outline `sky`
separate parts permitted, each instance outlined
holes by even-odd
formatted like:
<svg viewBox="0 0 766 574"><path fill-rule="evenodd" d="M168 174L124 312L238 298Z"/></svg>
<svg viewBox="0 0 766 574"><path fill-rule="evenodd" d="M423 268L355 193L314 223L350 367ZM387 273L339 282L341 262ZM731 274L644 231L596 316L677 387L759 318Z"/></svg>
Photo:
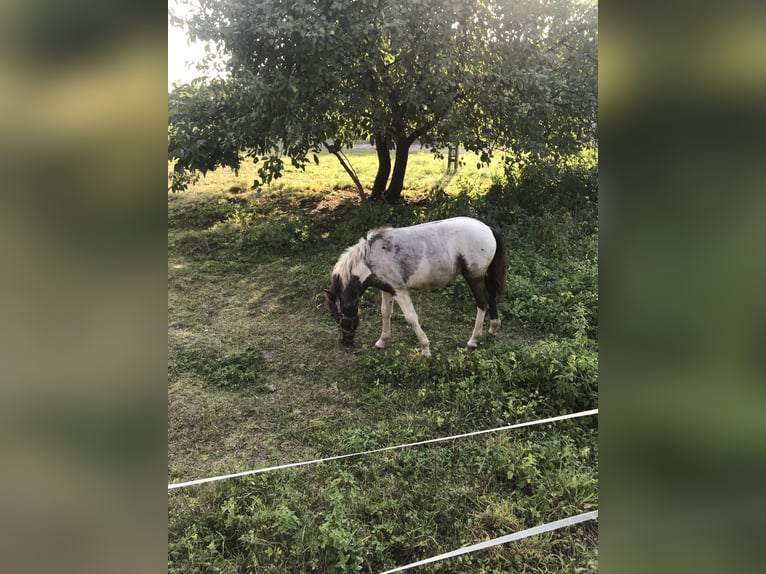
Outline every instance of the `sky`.
<svg viewBox="0 0 766 574"><path fill-rule="evenodd" d="M172 26L168 22L168 91L172 91L173 82L188 82L192 79L201 75L194 67L193 63L201 60L205 56L204 45L199 43L190 43L182 29ZM169 9L173 9L179 15L184 13L184 9L178 4L177 0L169 0L168 5Z"/></svg>

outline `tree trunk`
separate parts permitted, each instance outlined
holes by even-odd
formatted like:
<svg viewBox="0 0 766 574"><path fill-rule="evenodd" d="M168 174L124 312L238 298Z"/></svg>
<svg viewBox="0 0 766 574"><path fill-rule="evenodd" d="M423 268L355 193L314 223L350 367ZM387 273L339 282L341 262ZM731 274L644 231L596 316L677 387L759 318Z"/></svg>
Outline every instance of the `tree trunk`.
<svg viewBox="0 0 766 574"><path fill-rule="evenodd" d="M378 159L378 170L374 182L370 199L377 200L383 199L385 189L391 170L391 163L390 152L388 146L388 141L382 136L375 136L374 140Z"/></svg>
<svg viewBox="0 0 766 574"><path fill-rule="evenodd" d="M388 188L385 193L384 198L387 203L397 203L401 202L401 194L408 160L409 148L413 142L410 138L403 138L396 141L395 160L391 181Z"/></svg>

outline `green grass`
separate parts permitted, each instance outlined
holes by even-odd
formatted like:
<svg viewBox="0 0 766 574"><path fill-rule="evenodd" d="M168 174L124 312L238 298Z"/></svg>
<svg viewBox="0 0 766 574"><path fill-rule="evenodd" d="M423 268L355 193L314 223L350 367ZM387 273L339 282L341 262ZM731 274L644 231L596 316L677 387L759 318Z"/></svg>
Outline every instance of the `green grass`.
<svg viewBox="0 0 766 574"><path fill-rule="evenodd" d="M432 192L444 173L428 153L412 155L404 206L362 204L329 159L259 190L229 193L231 186L246 187L247 173L213 172L188 192L168 196L168 481L173 482L461 433L595 407L597 390L597 234L592 224L564 211L534 217L510 208L505 196L488 200L487 186L503 179L502 173L464 168L444 186L445 196ZM472 543L598 508L597 423L589 418L175 490L169 494L169 572L377 572ZM380 329L378 292L364 294L356 348L337 346L335 327L321 303L332 266L342 250L370 228L384 224L405 224L459 213L476 215L499 226L510 244L508 290L499 305L504 324L496 338L487 337L475 353L462 349L471 331L475 309L468 288L459 280L439 292L414 294L413 301L432 344L432 358L420 357L416 339L397 308L392 321L393 341L384 352L372 348ZM597 570L597 525L591 522L422 568L421 572L584 572ZM352 159L361 175L374 168L374 154L354 151Z"/></svg>
<svg viewBox="0 0 766 574"><path fill-rule="evenodd" d="M493 176L502 165L504 154L497 151L490 166L478 167L479 159L476 153L468 152L460 154L462 165L456 174L446 174L447 156L439 159L425 149L420 149L416 144L411 149L410 157L408 161L404 195L411 197L436 187L442 188L449 193L483 188L490 184ZM324 196L336 191L353 189L353 183L336 158L326 152L319 153L319 165L309 161L304 171L293 167L286 162L284 177L262 187L258 197L266 196L286 190L297 193L302 197L317 194ZM236 174L231 168L221 168L206 175L188 190L193 194L228 191L235 187L248 193L257 177L258 165L246 159ZM369 149L353 149L343 151L368 192L375 177L377 166L377 156Z"/></svg>

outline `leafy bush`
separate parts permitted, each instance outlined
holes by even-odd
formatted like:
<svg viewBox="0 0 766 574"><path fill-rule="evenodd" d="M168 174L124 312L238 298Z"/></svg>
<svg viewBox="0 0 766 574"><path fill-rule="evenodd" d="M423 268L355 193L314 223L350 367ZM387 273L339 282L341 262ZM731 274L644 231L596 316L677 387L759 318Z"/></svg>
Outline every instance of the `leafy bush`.
<svg viewBox="0 0 766 574"><path fill-rule="evenodd" d="M576 410L595 408L597 394L597 355L592 345L583 336L571 339L553 340L482 348L472 353L461 351L425 359L413 353L379 353L366 356L352 381L353 386L364 388L372 386L402 387L417 391L417 397L409 397L418 411L435 415L449 413L437 426L442 427L447 419L451 421L447 428L453 431L485 425L505 424L509 421L528 416L546 417Z"/></svg>
<svg viewBox="0 0 766 574"><path fill-rule="evenodd" d="M394 227L410 225L416 222L415 209L412 204L392 205L377 201L365 201L358 205L344 219L341 225L335 226L331 235L332 238L342 244L349 245L355 243L361 237L365 237L368 231L383 226L389 226Z"/></svg>
<svg viewBox="0 0 766 574"><path fill-rule="evenodd" d="M462 190L458 193L453 195L449 195L440 189L435 189L428 194L427 207L422 210L424 220L442 219L462 216L477 217L475 203L475 198L469 194L467 190Z"/></svg>
<svg viewBox="0 0 766 574"><path fill-rule="evenodd" d="M565 249L557 250L546 245L526 247L518 249L511 249L509 255L509 273L507 281L507 292L499 307L502 313L532 332L567 337L582 335L593 338L598 336L598 294L597 290L598 258L595 244L587 238L579 240L571 236ZM553 237L547 240L557 243L560 239Z"/></svg>
<svg viewBox="0 0 766 574"><path fill-rule="evenodd" d="M511 155L507 158L504 176L496 181L490 188L485 197L485 205L488 211L500 217L506 217L520 213L535 216L540 216L563 211L574 215L578 221L586 221L595 226L597 216L598 186L598 171L595 150L588 149L576 155L562 157L554 156Z"/></svg>

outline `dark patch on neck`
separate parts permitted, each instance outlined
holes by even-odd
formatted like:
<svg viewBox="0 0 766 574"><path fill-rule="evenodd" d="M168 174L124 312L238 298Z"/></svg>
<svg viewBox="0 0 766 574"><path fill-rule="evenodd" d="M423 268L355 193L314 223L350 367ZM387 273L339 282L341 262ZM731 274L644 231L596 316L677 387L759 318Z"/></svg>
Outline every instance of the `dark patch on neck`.
<svg viewBox="0 0 766 574"><path fill-rule="evenodd" d="M379 278L372 272L368 277L363 284L363 288L373 287L390 294L395 296L396 292L395 289L387 283Z"/></svg>

